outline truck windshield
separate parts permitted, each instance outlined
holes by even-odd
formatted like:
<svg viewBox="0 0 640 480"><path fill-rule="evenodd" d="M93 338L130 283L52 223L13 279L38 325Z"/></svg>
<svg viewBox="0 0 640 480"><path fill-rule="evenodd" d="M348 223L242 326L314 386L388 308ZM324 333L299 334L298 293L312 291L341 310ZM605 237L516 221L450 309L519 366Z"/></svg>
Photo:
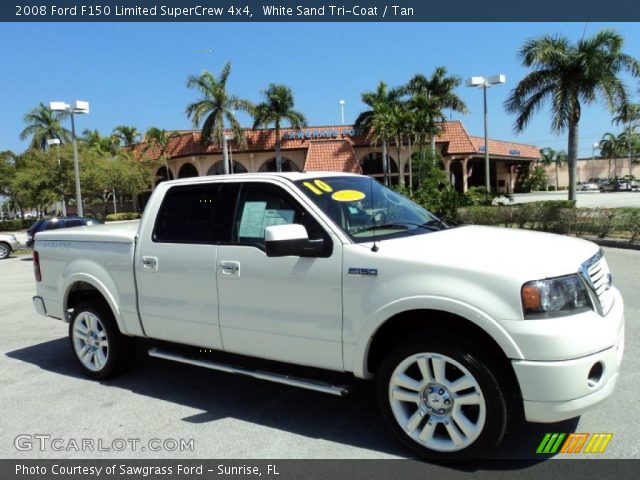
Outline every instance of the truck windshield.
<svg viewBox="0 0 640 480"><path fill-rule="evenodd" d="M294 182L297 186L355 242L367 242L376 239L386 239L401 236L421 234L448 228L446 224L434 215L402 195L391 190L370 177L362 176L335 177L311 178Z"/></svg>

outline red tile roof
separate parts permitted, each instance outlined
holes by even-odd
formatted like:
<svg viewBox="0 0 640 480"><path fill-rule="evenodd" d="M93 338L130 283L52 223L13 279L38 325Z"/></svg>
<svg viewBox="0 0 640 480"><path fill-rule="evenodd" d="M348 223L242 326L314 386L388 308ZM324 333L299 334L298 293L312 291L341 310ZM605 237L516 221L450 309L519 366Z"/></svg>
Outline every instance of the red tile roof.
<svg viewBox="0 0 640 480"><path fill-rule="evenodd" d="M488 139L489 151L490 155L513 157L518 157L530 159L540 159L540 153L538 147L531 145L522 144L510 142ZM482 137L471 136L470 138L477 152L484 153L484 138Z"/></svg>
<svg viewBox="0 0 640 480"><path fill-rule="evenodd" d="M353 126L326 126L310 127L299 130L285 128L281 130L281 150L307 150L316 141L328 146L337 141L349 143L352 148L368 146L372 143L369 135L357 135ZM460 121L449 121L442 124L442 131L436 138L436 142L443 146L444 155L478 155L482 153L481 147L484 143L482 138L470 136ZM172 158L196 155L221 153L221 147L215 143L203 148L200 141L201 137L200 131L177 131L175 137L170 142L166 152ZM275 129L243 129L247 145L241 149L234 141L230 143L233 152L246 151L275 151ZM539 159L539 152L536 146L489 140L490 154L512 157ZM144 152L145 143L135 146L133 151L152 159L159 158L161 151L157 145Z"/></svg>
<svg viewBox="0 0 640 480"><path fill-rule="evenodd" d="M331 171L357 173L362 173L362 170L356 159L352 143L347 140L332 140L328 141L311 141L308 148L305 163L305 171Z"/></svg>

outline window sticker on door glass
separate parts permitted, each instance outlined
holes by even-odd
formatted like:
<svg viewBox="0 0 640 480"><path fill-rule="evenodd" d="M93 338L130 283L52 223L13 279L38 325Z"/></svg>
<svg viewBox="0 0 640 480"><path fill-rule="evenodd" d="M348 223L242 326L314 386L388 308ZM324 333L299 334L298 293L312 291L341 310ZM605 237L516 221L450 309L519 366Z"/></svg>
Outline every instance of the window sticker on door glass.
<svg viewBox="0 0 640 480"><path fill-rule="evenodd" d="M289 224L293 223L295 212L294 210L282 209L269 209L265 211L263 231L268 226Z"/></svg>
<svg viewBox="0 0 640 480"><path fill-rule="evenodd" d="M259 238L264 238L264 223L266 207L267 203L263 201L257 201L255 202L246 202L244 206L239 229L238 237Z"/></svg>

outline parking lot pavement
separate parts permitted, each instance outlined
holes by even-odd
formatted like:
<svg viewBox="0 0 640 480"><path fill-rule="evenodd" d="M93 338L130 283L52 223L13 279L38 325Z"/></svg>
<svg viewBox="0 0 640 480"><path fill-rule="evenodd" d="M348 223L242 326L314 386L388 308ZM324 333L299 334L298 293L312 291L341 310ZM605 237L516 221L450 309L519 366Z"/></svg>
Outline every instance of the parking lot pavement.
<svg viewBox="0 0 640 480"><path fill-rule="evenodd" d="M577 206L588 208L601 208L640 207L640 192L611 192L601 193L597 191L593 192L579 192L577 194ZM565 200L569 197L565 190L564 192L539 192L520 194L511 194L515 203L524 203L536 201L553 200Z"/></svg>
<svg viewBox="0 0 640 480"><path fill-rule="evenodd" d="M13 257L0 262L0 402L2 413L0 436L0 458L372 458L395 458L408 456L406 451L384 433L370 383L356 383L352 396L341 398L149 358L140 351L132 371L117 379L101 382L86 380L76 367L66 337L67 327L64 323L38 316L33 309L30 300L35 291L30 257ZM615 395L580 419L559 424L522 426L507 439L498 453L508 461L516 457L536 458L535 450L545 432L613 432L613 438L602 458L640 458L640 437L637 427L637 386L640 382L640 297L637 293L637 280L640 269L640 251L605 249L614 279L626 299L627 325L625 359ZM151 451L151 439L174 440L193 440L193 451ZM53 450L50 441L44 438L45 450L32 437L33 449L23 451L16 448L16 437L23 435L49 434L63 451ZM84 439L94 441L94 451L78 452L74 445ZM137 450L129 447L120 452L121 439ZM98 443L102 447L116 450L97 451ZM164 443L170 449L176 444Z"/></svg>

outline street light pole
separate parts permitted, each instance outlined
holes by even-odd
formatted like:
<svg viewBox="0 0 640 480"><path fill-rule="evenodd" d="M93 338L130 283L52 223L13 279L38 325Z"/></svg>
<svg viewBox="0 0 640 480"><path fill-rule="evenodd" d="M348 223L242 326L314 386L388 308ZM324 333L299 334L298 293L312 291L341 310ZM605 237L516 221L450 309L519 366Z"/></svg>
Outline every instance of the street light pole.
<svg viewBox="0 0 640 480"><path fill-rule="evenodd" d="M489 77L472 77L467 80L466 85L469 87L481 87L483 91L484 123L484 151L485 173L485 184L487 199L488 199L491 190L490 181L490 164L489 157L488 134L488 117L487 94L487 90L490 86L498 84L503 84L507 81L505 75L501 74L497 74ZM466 171L461 173L466 176Z"/></svg>
<svg viewBox="0 0 640 480"><path fill-rule="evenodd" d="M345 100L340 100L339 103L341 107L341 123L344 127L345 122L344 111Z"/></svg>
<svg viewBox="0 0 640 480"><path fill-rule="evenodd" d="M85 101L75 101L74 106L72 106L63 102L50 102L50 109L53 111L68 111L71 113L72 135L75 181L76 196L77 212L78 216L82 217L84 216L81 192L79 169L78 151L75 127L75 114L89 114L89 103Z"/></svg>
<svg viewBox="0 0 640 480"><path fill-rule="evenodd" d="M51 146L56 145L57 160L60 174L62 173L61 164L60 154L59 150L61 141L57 138L53 138L47 140L48 147L53 147ZM66 217L67 215L66 208L66 204L64 194L64 189L62 184L60 184L62 192L61 197L61 211L63 216Z"/></svg>

